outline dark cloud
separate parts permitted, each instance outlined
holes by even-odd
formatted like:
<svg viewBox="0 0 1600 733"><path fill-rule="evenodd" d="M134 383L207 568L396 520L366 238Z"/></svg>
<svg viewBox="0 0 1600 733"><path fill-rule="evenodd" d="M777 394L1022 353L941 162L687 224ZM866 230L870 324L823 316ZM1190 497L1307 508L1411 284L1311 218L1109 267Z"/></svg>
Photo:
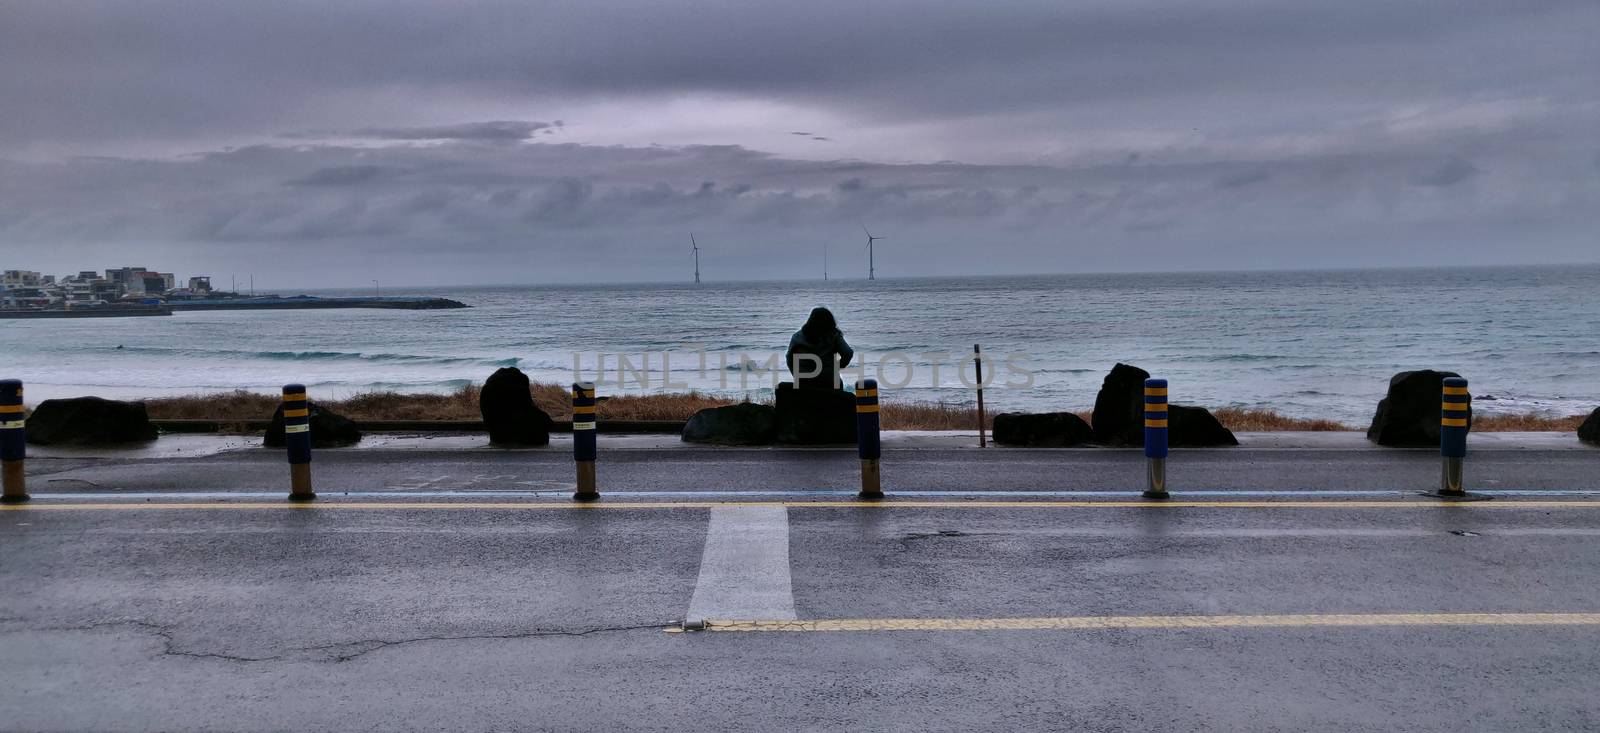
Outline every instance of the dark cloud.
<svg viewBox="0 0 1600 733"><path fill-rule="evenodd" d="M1234 171L1219 178L1216 184L1218 188L1240 188L1269 180L1271 176L1269 171L1259 168Z"/></svg>
<svg viewBox="0 0 1600 733"><path fill-rule="evenodd" d="M308 186L345 186L370 182L378 178L384 171L377 165L350 165L321 168L312 172L306 176L288 181L287 185Z"/></svg>
<svg viewBox="0 0 1600 733"><path fill-rule="evenodd" d="M577 0L406 4L193 2L151 1L10 4L0 25L0 66L29 72L0 75L0 98L29 102L0 119L0 139L102 136L322 128L328 120L376 115L434 116L440 104L502 103L510 99L585 99L706 93L789 101L884 120L922 120L1070 108L1081 121L1142 110L1165 113L1184 129L1212 130L1243 112L1270 121L1304 120L1308 111L1369 111L1438 97L1595 97L1593 30L1600 11L1591 0L1439 0L1308 3L1244 0L1192 3L1027 0L987 6L915 1L721 4L714 10L642 0L597 4Z"/></svg>
<svg viewBox="0 0 1600 733"><path fill-rule="evenodd" d="M1503 221L1543 220L1554 252L1575 252L1571 233L1583 227L1583 201L1600 202L1600 185L1581 163L1554 180L1551 166L1492 166L1501 194L1491 201L1444 182L1486 173L1464 160L1397 146L1374 156L1309 156L1268 163L1234 161L1083 165L890 164L851 160L799 160L733 146L631 147L536 143L485 147L473 141L449 141L430 145L261 145L172 160L99 158L47 164L11 164L0 170L20 217L0 218L0 241L51 247L132 241L185 242L223 252L265 246L281 252L327 252L329 246L374 255L400 247L470 247L480 261L520 262L515 249L530 246L557 252L573 241L647 242L665 230L740 232L751 258L724 264L754 274L782 263L781 241L771 235L836 238L862 220L896 233L896 245L917 251L914 266L939 272L942 264L1011 262L1015 268L1071 267L1089 243L1125 242L1158 235L1176 242L1163 263L1230 265L1211 250L1196 260L1180 243L1232 240L1244 229L1285 243L1285 254L1301 251L1297 242L1333 230L1381 240L1398 221L1408 228L1476 225L1489 234ZM1441 197L1412 201L1403 196L1419 168ZM1551 209L1534 181L1571 191L1571 209ZM1536 147L1500 153L1508 161L1544 157ZM616 272L647 278L652 269L621 263ZM1482 141L1469 137L1439 141L1446 146L1480 146ZM965 246L974 235L990 244L981 254ZM1074 245L1049 246L1070 231Z"/></svg>
<svg viewBox="0 0 1600 733"><path fill-rule="evenodd" d="M1455 156L1431 171L1416 178L1415 182L1419 185L1437 187L1451 186L1469 179L1479 174L1479 169L1469 161Z"/></svg>

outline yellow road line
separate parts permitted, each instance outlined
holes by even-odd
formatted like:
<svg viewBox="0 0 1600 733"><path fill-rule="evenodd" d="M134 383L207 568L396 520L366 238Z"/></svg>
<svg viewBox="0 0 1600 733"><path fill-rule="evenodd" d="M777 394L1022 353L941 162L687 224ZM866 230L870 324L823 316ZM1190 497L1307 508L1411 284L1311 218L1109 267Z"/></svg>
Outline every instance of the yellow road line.
<svg viewBox="0 0 1600 733"><path fill-rule="evenodd" d="M791 501L771 502L749 501L617 502L586 503L564 502L396 502L332 501L324 499L314 502L196 502L174 501L144 502L65 502L41 501L23 504L0 505L0 511L204 510L434 510L457 511L480 510L633 510L700 509L729 506L813 508L902 509L1008 509L1031 508L1094 509L1113 508L1160 509L1190 508L1257 509L1425 509L1446 508L1501 509L1600 509L1600 500L1549 501L1545 500L1448 501L1422 500L1375 501L1365 500L1339 501L1288 500L1284 501L862 501Z"/></svg>
<svg viewBox="0 0 1600 733"><path fill-rule="evenodd" d="M1404 613L1400 614L1310 614L1276 615L1164 616L1100 616L980 619L852 619L787 621L733 620L706 620L706 630L720 632L800 632L1058 630L1136 629L1197 629L1428 626L1600 626L1600 613Z"/></svg>

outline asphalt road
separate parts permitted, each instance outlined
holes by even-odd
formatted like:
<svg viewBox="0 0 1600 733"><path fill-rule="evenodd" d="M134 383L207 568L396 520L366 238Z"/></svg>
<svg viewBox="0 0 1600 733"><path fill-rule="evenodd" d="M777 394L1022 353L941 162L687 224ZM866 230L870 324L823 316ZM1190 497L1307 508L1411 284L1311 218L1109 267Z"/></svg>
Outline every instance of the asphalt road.
<svg viewBox="0 0 1600 733"><path fill-rule="evenodd" d="M335 498L312 505L45 499L0 513L0 726L8 729L553 730L1573 730L1600 727L1600 591L1600 501L1507 499L1450 505L1424 500L1337 500L1141 505L1047 502L778 503L646 502L624 498L583 509L568 502ZM693 606L709 620L709 630L675 633ZM693 466L687 462L628 469L669 478ZM343 468L379 477L384 469L352 458ZM776 618L741 617L751 608Z"/></svg>
<svg viewBox="0 0 1600 733"><path fill-rule="evenodd" d="M1281 490L1385 490L1428 491L1438 488L1438 451L1373 449L1353 450L1244 449L1174 450L1167 470L1172 491ZM668 450L606 450L597 464L601 493L648 491L842 491L859 489L859 462L853 449L820 450L675 448ZM1145 460L1139 450L964 450L886 449L881 465L886 491L1131 491L1144 489ZM575 476L570 453L553 448L540 450L325 450L316 452L312 472L318 492L419 491L571 491ZM255 448L202 457L146 459L29 458L30 491L51 493L127 491L286 491L288 471L282 451ZM1501 490L1600 490L1600 450L1496 450L1473 452L1465 469L1469 488Z"/></svg>

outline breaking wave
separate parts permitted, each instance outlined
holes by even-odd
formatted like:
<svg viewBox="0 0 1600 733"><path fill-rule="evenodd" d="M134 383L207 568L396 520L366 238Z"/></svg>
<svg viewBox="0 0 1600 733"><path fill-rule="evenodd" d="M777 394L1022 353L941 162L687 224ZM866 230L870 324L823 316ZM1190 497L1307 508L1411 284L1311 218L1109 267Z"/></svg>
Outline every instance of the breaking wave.
<svg viewBox="0 0 1600 733"><path fill-rule="evenodd" d="M466 364L499 367L514 367L519 365L521 359L514 357L493 359L489 358L390 353L375 353L332 351L262 351L190 349L136 346L132 347L118 346L106 350L129 354L146 354L187 358L251 359L275 361L346 361L372 363L411 364Z"/></svg>

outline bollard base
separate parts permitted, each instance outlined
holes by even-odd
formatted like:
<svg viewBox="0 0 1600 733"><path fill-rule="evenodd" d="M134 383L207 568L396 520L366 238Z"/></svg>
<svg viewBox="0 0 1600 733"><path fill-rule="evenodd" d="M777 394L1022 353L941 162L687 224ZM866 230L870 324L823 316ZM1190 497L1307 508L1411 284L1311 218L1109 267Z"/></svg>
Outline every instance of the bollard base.
<svg viewBox="0 0 1600 733"><path fill-rule="evenodd" d="M316 495L311 486L310 463L290 464L291 474L291 487L288 499L292 501L309 501L315 499Z"/></svg>
<svg viewBox="0 0 1600 733"><path fill-rule="evenodd" d="M1422 492L1423 496L1459 502L1464 502L1487 501L1492 500L1493 497L1480 494L1476 494L1463 491L1459 491L1453 492L1445 490Z"/></svg>
<svg viewBox="0 0 1600 733"><path fill-rule="evenodd" d="M1459 457L1444 457L1441 466L1439 495L1445 497L1465 497L1463 475L1463 459Z"/></svg>
<svg viewBox="0 0 1600 733"><path fill-rule="evenodd" d="M861 488L858 498L871 500L882 499L884 495L881 489L881 485L879 459L861 459Z"/></svg>
<svg viewBox="0 0 1600 733"><path fill-rule="evenodd" d="M1148 458L1147 489L1142 493L1143 498L1160 500L1171 498L1166 488L1165 458Z"/></svg>
<svg viewBox="0 0 1600 733"><path fill-rule="evenodd" d="M596 487L596 467L594 461L576 461L576 489L572 499L576 501L585 502L598 500L600 496Z"/></svg>
<svg viewBox="0 0 1600 733"><path fill-rule="evenodd" d="M26 490L25 462L21 460L5 460L0 471L0 483L3 483L3 494L0 494L0 503L20 503L28 501L30 497Z"/></svg>

